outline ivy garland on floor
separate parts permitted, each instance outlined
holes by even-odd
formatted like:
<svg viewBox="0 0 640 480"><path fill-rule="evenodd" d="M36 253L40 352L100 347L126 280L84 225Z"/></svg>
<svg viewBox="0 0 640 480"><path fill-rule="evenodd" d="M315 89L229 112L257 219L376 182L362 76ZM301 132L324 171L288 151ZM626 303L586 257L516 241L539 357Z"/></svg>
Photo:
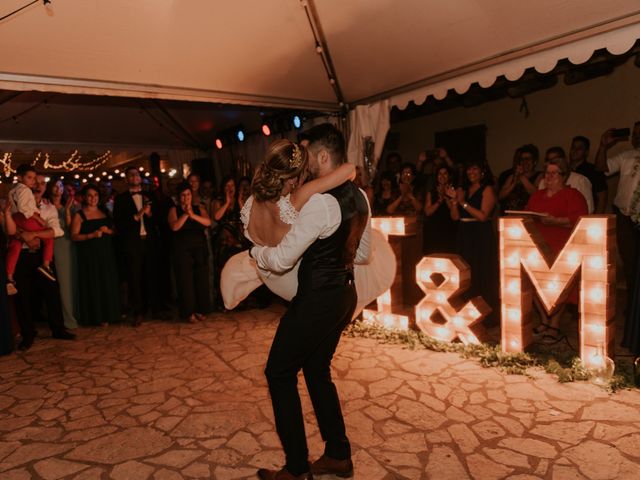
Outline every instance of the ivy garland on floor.
<svg viewBox="0 0 640 480"><path fill-rule="evenodd" d="M496 367L505 372L511 374L527 375L527 369L534 367L541 367L548 373L556 374L559 382L583 381L590 379L590 374L582 365L580 360L571 348L556 345L550 346L538 345L529 353L503 353L499 345L484 344L476 345L465 345L458 342L454 343L440 342L418 331L389 329L381 326L366 324L359 320L350 324L345 330L344 334L350 337L370 338L382 343L403 345L412 350L420 347L437 352L457 352L465 358L477 358L483 367ZM616 361L616 372L609 382L608 389L613 392L623 388L634 388L633 369L627 362Z"/></svg>

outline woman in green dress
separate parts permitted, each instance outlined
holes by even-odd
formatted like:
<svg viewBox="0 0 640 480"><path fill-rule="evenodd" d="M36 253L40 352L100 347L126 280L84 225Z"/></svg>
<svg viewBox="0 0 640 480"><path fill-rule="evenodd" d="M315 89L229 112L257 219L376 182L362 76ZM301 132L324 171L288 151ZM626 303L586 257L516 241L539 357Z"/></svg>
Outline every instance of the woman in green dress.
<svg viewBox="0 0 640 480"><path fill-rule="evenodd" d="M54 258L59 286L65 327L72 329L78 326L76 317L79 307L78 302L77 279L77 263L75 246L71 239L70 231L72 218L78 209L74 203L75 191L71 190L65 192L65 188L61 180L48 182L45 196L57 210L59 215L60 226L64 231L64 235L55 239L54 248Z"/></svg>
<svg viewBox="0 0 640 480"><path fill-rule="evenodd" d="M96 186L89 185L84 188L82 193L84 201L82 209L77 212L73 218L71 228L71 238L76 242L77 252L79 294L80 302L80 311L79 320L82 325L101 325L105 326L118 320L119 316L118 281L116 269L116 263L112 239L113 233L113 222L107 209L100 205L100 195Z"/></svg>

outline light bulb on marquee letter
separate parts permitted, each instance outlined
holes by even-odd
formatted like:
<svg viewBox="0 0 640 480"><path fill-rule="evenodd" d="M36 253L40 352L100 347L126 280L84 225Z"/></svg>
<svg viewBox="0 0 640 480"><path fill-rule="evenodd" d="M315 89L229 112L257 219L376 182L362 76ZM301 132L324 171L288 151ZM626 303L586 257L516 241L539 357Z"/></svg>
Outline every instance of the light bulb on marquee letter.
<svg viewBox="0 0 640 480"><path fill-rule="evenodd" d="M533 291L534 289L548 314L552 314L566 298L573 284L574 277L580 272L580 354L583 364L588 368L596 367L593 353L600 345L604 345L604 356L612 356L614 338L615 272L615 260L609 248L615 243L615 217L611 215L583 216L575 226L568 241L555 259L551 259L543 239L535 228L532 219L517 217L504 217L499 220L500 240L500 269L502 324L502 350L506 352L520 352L532 342L531 316ZM513 254L515 250L527 253L517 257ZM514 284L517 280L520 285L519 291L515 291ZM513 235L518 230L520 235Z"/></svg>
<svg viewBox="0 0 640 480"><path fill-rule="evenodd" d="M391 328L405 330L409 329L409 316L392 313L392 303L391 291L388 290L381 295L377 297L377 311L366 309L363 310L363 319L368 323L381 325L387 328ZM404 236L415 232L415 219L408 217L373 217L371 221L372 228L376 229L384 235L386 240L390 235L399 236Z"/></svg>
<svg viewBox="0 0 640 480"><path fill-rule="evenodd" d="M458 255L444 254L435 254L424 257L416 267L416 281L426 296L416 305L416 324L426 334L438 340L448 342L458 338L465 344L478 344L483 340L486 334L480 320L489 313L491 309L482 298L476 297L457 310L451 305L450 300L457 295L467 290L470 284L470 268ZM438 273L445 279L437 285L431 277L431 273ZM445 321L445 324L436 322L432 317L437 311Z"/></svg>

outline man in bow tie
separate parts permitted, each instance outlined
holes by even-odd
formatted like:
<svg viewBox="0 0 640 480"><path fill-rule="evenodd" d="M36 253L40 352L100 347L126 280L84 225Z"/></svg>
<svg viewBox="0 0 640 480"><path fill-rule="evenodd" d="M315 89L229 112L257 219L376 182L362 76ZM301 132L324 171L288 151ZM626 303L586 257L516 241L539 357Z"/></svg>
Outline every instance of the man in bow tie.
<svg viewBox="0 0 640 480"><path fill-rule="evenodd" d="M147 193L142 191L142 181L138 167L128 167L125 172L125 176L128 190L115 197L113 214L123 274L128 290L128 302L133 317L132 322L133 326L140 326L149 300L153 311L155 295L151 286L153 278L151 271L152 266L150 259L151 244L156 234L156 228L152 212L152 202Z"/></svg>

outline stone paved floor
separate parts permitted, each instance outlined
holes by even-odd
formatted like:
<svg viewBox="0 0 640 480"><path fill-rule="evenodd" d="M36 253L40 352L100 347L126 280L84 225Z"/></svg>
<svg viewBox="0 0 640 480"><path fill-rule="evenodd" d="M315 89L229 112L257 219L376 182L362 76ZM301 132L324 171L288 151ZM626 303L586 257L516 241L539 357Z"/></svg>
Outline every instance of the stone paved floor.
<svg viewBox="0 0 640 480"><path fill-rule="evenodd" d="M108 479L254 478L256 467L281 465L283 458L274 428L263 369L271 338L283 306L276 305L266 310L226 314L197 325L147 323L138 329L124 326L80 330L77 342L61 342L39 337L30 352L0 359L0 479L5 480L37 478ZM532 378L504 374L453 354L409 350L364 339L343 338L334 362L336 382L341 395L356 466L356 480L401 479L632 479L640 478L640 391L624 391L611 395L590 383L560 384L551 376L535 371ZM312 459L321 454L322 446L307 395L302 394Z"/></svg>

